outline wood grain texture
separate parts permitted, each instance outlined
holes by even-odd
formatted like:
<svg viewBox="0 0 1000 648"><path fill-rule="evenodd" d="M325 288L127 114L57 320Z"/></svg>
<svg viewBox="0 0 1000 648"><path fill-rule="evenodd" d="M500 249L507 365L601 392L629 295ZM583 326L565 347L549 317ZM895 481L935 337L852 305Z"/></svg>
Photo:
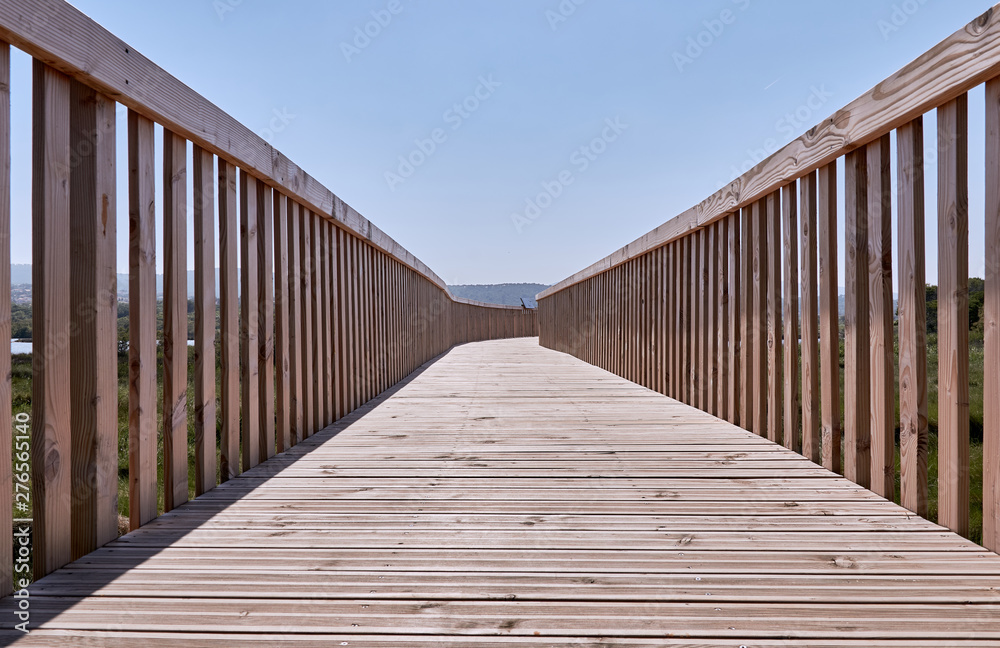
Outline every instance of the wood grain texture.
<svg viewBox="0 0 1000 648"><path fill-rule="evenodd" d="M743 375L741 329L740 323L743 312L743 296L744 286L740 269L742 256L740 248L740 213L734 213L729 217L728 236L728 280L730 298L729 323L729 333L730 343L728 352L730 364L730 370L727 375L729 392L728 421L733 424L739 424L742 404L742 379Z"/></svg>
<svg viewBox="0 0 1000 648"><path fill-rule="evenodd" d="M706 243L706 266L705 283L706 291L705 302L707 321L707 347L706 351L707 399L705 411L719 417L719 396L718 392L719 372L720 368L718 359L719 341L719 309L721 305L721 299L719 293L719 274L718 244L717 240L719 229L717 224L707 228Z"/></svg>
<svg viewBox="0 0 1000 648"><path fill-rule="evenodd" d="M1000 550L1000 399L991 396L1000 393L1000 79L993 79L986 84L985 99L986 122L985 127L986 142L985 167L985 238L984 361L983 500L983 546L995 552ZM926 402L924 402L924 431L926 436ZM902 378L902 361L901 357L901 382Z"/></svg>
<svg viewBox="0 0 1000 648"><path fill-rule="evenodd" d="M240 474L241 469L240 448L240 342L238 264L239 235L238 172L236 167L219 157L218 162L219 238L220 258L220 397L220 484Z"/></svg>
<svg viewBox="0 0 1000 648"><path fill-rule="evenodd" d="M799 236L798 217L799 209L796 183L791 183L781 189L783 287L782 315L783 329L783 407L783 428L782 443L785 447L797 452L801 451L800 428L801 406L800 388L799 319L800 312L799 295L799 277L798 246Z"/></svg>
<svg viewBox="0 0 1000 648"><path fill-rule="evenodd" d="M194 283L194 388L195 496L199 496L216 485L218 467L217 463L216 348L215 212L215 182L214 155L195 145L193 152L193 237L195 262Z"/></svg>
<svg viewBox="0 0 1000 648"><path fill-rule="evenodd" d="M968 97L963 95L938 108L938 313L938 472L939 498L938 523L962 535L967 535L969 522L969 500L968 323Z"/></svg>
<svg viewBox="0 0 1000 648"><path fill-rule="evenodd" d="M298 392L302 410L302 424L300 442L315 433L315 426L313 396L313 366L314 360L312 306L313 308L312 281L312 274L315 261L313 252L311 223L313 216L309 210L300 206L299 213L299 249L300 255L299 276L299 295L301 324L300 347L300 356L302 367L300 375L302 379Z"/></svg>
<svg viewBox="0 0 1000 648"><path fill-rule="evenodd" d="M922 117L897 130L899 291L898 304L899 336L900 460L901 504L924 518L928 515L928 462L929 440L927 401L926 338L924 145Z"/></svg>
<svg viewBox="0 0 1000 648"><path fill-rule="evenodd" d="M74 560L118 537L118 440L117 435L118 397L116 236L116 171L115 167L116 119L114 102L74 81L70 93L70 145L76 156L70 176L71 230L70 254L74 270L70 274L70 307L71 327L77 332L70 341L72 448L72 552ZM9 393L0 389L1 409L9 404ZM0 421L10 421L10 411L0 412ZM9 232L9 223L4 220L3 230ZM9 250L9 243L4 243L2 249Z"/></svg>
<svg viewBox="0 0 1000 648"><path fill-rule="evenodd" d="M887 134L878 140L867 145L868 231L869 267L868 271L871 368L870 378L871 490L893 501L895 494L895 441L894 318L892 270L892 249L890 136Z"/></svg>
<svg viewBox="0 0 1000 648"><path fill-rule="evenodd" d="M187 141L165 129L163 133L163 236L164 240L163 349L163 392L162 409L164 511L170 511L188 500L187 375L188 356L187 279Z"/></svg>
<svg viewBox="0 0 1000 648"><path fill-rule="evenodd" d="M741 368L740 393L740 426L748 430L753 430L753 386L755 378L753 361L754 331L753 323L754 303L753 297L755 248L753 242L753 207L744 207L740 214L741 251L740 304L739 302L741 331L740 364Z"/></svg>
<svg viewBox="0 0 1000 648"><path fill-rule="evenodd" d="M752 280L750 284L753 298L751 317L753 333L752 346L752 426L751 431L765 437L768 429L768 330L767 319L768 257L770 250L767 245L768 198L763 198L754 204L751 215Z"/></svg>
<svg viewBox="0 0 1000 648"><path fill-rule="evenodd" d="M70 109L70 79L36 59L33 63L32 141L32 275L33 296L32 323L33 331L31 445L33 518L33 570L36 578L46 575L72 559L71 526L72 477L71 470L71 352L65 341L70 333Z"/></svg>
<svg viewBox="0 0 1000 648"><path fill-rule="evenodd" d="M287 285L289 320L289 346L290 404L290 446L294 446L304 438L303 377L302 340L303 333L300 280L301 264L300 230L301 224L300 206L289 197L287 204L288 232L288 262Z"/></svg>
<svg viewBox="0 0 1000 648"><path fill-rule="evenodd" d="M820 363L818 305L817 232L817 174L813 172L799 180L800 191L801 239L801 295L800 308L801 316L802 420L801 451L805 457L816 463L821 463L820 410Z"/></svg>
<svg viewBox="0 0 1000 648"><path fill-rule="evenodd" d="M766 279L765 298L767 329L766 334L767 356L767 435L769 440L779 444L783 438L783 391L782 364L781 277L781 192L774 192L768 196L766 204L766 244L768 252L766 263L767 270Z"/></svg>
<svg viewBox="0 0 1000 648"><path fill-rule="evenodd" d="M543 296L553 293L706 225L739 208L745 207L784 185L824 166L976 87L1000 74L1000 8L993 7L850 103L843 107L753 168L701 202L613 253L542 292Z"/></svg>
<svg viewBox="0 0 1000 648"><path fill-rule="evenodd" d="M730 406L730 377L733 370L730 360L730 286L729 253L728 248L731 217L718 222L716 228L716 273L712 280L716 283L716 293L718 297L717 310L717 332L715 361L716 365L716 389L717 408L716 415L720 418L733 422Z"/></svg>
<svg viewBox="0 0 1000 648"><path fill-rule="evenodd" d="M257 182L257 271L258 303L257 318L259 329L257 344L258 358L258 376L259 380L258 395L260 420L258 432L258 441L260 448L260 457L262 461L273 456L275 452L276 414L274 334L275 307L274 290L274 261L273 198L271 188Z"/></svg>
<svg viewBox="0 0 1000 648"><path fill-rule="evenodd" d="M157 456L156 305L155 185L154 132L153 123L133 111L128 112L129 202L129 489L130 529L135 530L157 516Z"/></svg>
<svg viewBox="0 0 1000 648"><path fill-rule="evenodd" d="M844 326L845 330L844 391L844 476L867 489L871 481L871 436L870 432L871 416L871 365L868 275L869 268L868 225L868 182L866 149L859 149L848 154L845 160L845 304Z"/></svg>
<svg viewBox="0 0 1000 648"><path fill-rule="evenodd" d="M292 381L291 376L289 292L289 198L274 190L273 196L274 270L275 338L275 424L276 453L280 453L291 447L292 409Z"/></svg>
<svg viewBox="0 0 1000 648"><path fill-rule="evenodd" d="M821 450L822 466L834 472L841 472L841 455L842 433L840 408L839 333L839 307L837 239L837 171L835 162L819 169L817 179L817 218L819 305L821 436Z"/></svg>
<svg viewBox="0 0 1000 648"><path fill-rule="evenodd" d="M240 175L240 342L241 464L244 472L260 463L262 452L260 441L261 418L260 405L259 353L260 323L259 317L260 297L258 266L261 262L258 256L258 206L259 198L256 179L241 168Z"/></svg>

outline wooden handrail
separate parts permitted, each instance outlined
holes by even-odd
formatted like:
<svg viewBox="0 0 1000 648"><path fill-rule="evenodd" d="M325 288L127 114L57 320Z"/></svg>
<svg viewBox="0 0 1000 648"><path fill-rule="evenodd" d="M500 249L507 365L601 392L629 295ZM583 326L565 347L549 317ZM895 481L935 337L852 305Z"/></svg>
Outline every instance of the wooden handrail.
<svg viewBox="0 0 1000 648"><path fill-rule="evenodd" d="M967 536L970 529L968 106L968 91L986 84L986 233L983 513L983 545L1000 550L1000 189L1000 8L999 4L712 196L626 246L539 294L540 343L593 363L781 443L885 497L895 498L895 363L899 363L900 503L921 515L928 514L928 444L925 307L923 115L936 109L938 269L939 523ZM893 304L892 200L898 215L899 336L896 356ZM844 377L841 389L838 245L845 247ZM844 172L845 204L838 205L838 165ZM891 173L897 173L897 193L891 194ZM890 136L895 130L897 147L893 156Z"/></svg>
<svg viewBox="0 0 1000 648"><path fill-rule="evenodd" d="M10 44L34 56L31 124L32 140L33 386L30 447L34 576L42 576L118 537L118 359L116 252L117 193L115 165L122 136L127 140L129 259L129 454L128 525L135 530L159 515L158 479L164 512L182 505L189 498L189 439L194 445L195 497L327 427L455 345L472 341L537 335L536 311L455 298L432 270L258 136L62 0L15 0L0 3L0 280L10 270ZM23 569L16 581L12 569L12 511L15 483L10 455L0 451L0 596L23 587ZM12 445L10 348L0 345L0 447ZM0 282L0 332L10 329L10 280ZM157 256L163 259L163 332L157 336ZM188 236L194 239L195 295L187 294ZM188 351L188 304L193 296L195 337L192 358ZM128 106L127 133L117 132L115 102ZM156 201L162 201L162 244L156 240ZM162 418L158 417L158 366L162 366ZM156 155L162 155L162 191L157 192ZM188 231L187 213L190 197L195 225ZM27 463L21 451L18 473ZM220 275L216 296L216 257Z"/></svg>
<svg viewBox="0 0 1000 648"><path fill-rule="evenodd" d="M538 298L543 298L687 235L759 200L792 181L803 177L863 146L1000 74L1000 3L918 58L803 134L709 197L609 255L538 294Z"/></svg>

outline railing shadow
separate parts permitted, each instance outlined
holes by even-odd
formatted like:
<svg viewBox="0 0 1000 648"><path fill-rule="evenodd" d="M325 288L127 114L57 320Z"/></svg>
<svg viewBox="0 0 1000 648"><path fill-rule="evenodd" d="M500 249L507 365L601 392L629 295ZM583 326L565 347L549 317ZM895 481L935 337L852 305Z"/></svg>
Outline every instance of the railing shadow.
<svg viewBox="0 0 1000 648"><path fill-rule="evenodd" d="M451 348L424 363L399 382L347 415L284 452L269 459L197 498L153 520L137 530L124 535L91 553L59 569L31 584L28 588L29 596L25 598L6 597L0 601L0 646L8 646L27 636L17 625L23 622L16 613L27 611L28 631L39 629L87 597L94 594L120 577L196 531L260 486L247 484L247 480L263 479L263 484L277 476L360 420L417 378L431 366L450 353ZM87 578L76 585L67 585L67 580L85 571ZM112 631L118 629L113 623L105 627L92 627L96 631ZM191 525L184 525L185 518L198 518ZM148 542L147 537L156 534L156 542ZM278 462L286 464L277 470L273 469Z"/></svg>

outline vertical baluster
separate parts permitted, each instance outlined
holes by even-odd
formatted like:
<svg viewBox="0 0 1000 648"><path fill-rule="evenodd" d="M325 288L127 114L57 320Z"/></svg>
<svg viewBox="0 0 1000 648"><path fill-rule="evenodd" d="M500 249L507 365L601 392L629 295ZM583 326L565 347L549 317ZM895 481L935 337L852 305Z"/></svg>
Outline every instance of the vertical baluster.
<svg viewBox="0 0 1000 648"><path fill-rule="evenodd" d="M289 443L292 447L304 438L304 408L303 404L304 382L304 361L302 356L303 322L302 318L301 271L302 263L301 238L301 207L289 198L286 205L287 225L288 266L286 279L287 285L289 329L288 343L289 349L290 417Z"/></svg>
<svg viewBox="0 0 1000 648"><path fill-rule="evenodd" d="M830 471L841 472L841 442L839 352L839 300L837 259L837 178L836 163L834 162L819 169L817 194L819 293L820 370L821 382L821 451L822 465Z"/></svg>
<svg viewBox="0 0 1000 648"><path fill-rule="evenodd" d="M731 421L729 376L732 369L729 359L730 335L730 294L728 245L731 216L726 216L717 222L716 239L716 274L712 279L716 283L717 305L716 380L717 390L717 417Z"/></svg>
<svg viewBox="0 0 1000 648"><path fill-rule="evenodd" d="M938 262L939 266L938 313L938 387L939 453L938 464L939 508L938 523L962 535L969 535L969 491L968 334L968 140L967 95L963 95L938 108Z"/></svg>
<svg viewBox="0 0 1000 648"><path fill-rule="evenodd" d="M275 309L274 298L274 270L273 198L271 188L259 181L257 185L256 237L257 247L257 283L258 291L257 310L258 334L257 348L258 356L258 407L260 419L258 430L259 460L263 461L273 456L275 451L275 399L274 330Z"/></svg>
<svg viewBox="0 0 1000 648"><path fill-rule="evenodd" d="M895 412L893 320L890 136L887 134L867 146L868 223L869 265L868 269L870 316L871 381L870 385L871 482L871 487L874 492L890 500L894 499L895 483L895 439L894 424Z"/></svg>
<svg viewBox="0 0 1000 648"><path fill-rule="evenodd" d="M220 482L224 482L240 473L240 391L238 291L238 280L237 261L239 237L237 186L237 167L219 157L218 162L219 186L218 190L219 208L220 273L220 343L221 351L220 374L221 398Z"/></svg>
<svg viewBox="0 0 1000 648"><path fill-rule="evenodd" d="M706 228L704 255L705 259L704 265L706 269L704 285L705 296L704 300L706 316L706 354L705 363L707 380L705 410L712 415L718 415L718 400L717 387L719 366L717 353L718 345L718 310L721 302L718 292L718 265L717 242L718 229L715 223Z"/></svg>
<svg viewBox="0 0 1000 648"><path fill-rule="evenodd" d="M739 424L742 404L742 380L741 321L745 286L742 282L740 240L740 211L728 216L728 265L729 305L729 347L728 351L730 366L728 373L728 390L729 394L728 421L733 424Z"/></svg>
<svg viewBox="0 0 1000 648"><path fill-rule="evenodd" d="M241 346L242 467L244 472L260 463L260 450L259 345L259 314L258 239L257 220L258 202L257 179L242 170L240 176L240 196L241 218L240 224L241 262L240 322Z"/></svg>
<svg viewBox="0 0 1000 648"><path fill-rule="evenodd" d="M870 369L868 268L867 160L864 147L848 153L845 162L845 261L846 265L845 310L845 377L844 390L845 410L844 433L844 476L867 489L870 484L870 409Z"/></svg>
<svg viewBox="0 0 1000 648"><path fill-rule="evenodd" d="M782 231L784 271L783 276L784 294L782 316L784 327L784 411L783 446L796 451L800 450L799 426L800 406L799 383L799 313L798 236L798 208L796 186L794 182L782 188Z"/></svg>
<svg viewBox="0 0 1000 648"><path fill-rule="evenodd" d="M753 330L753 399L752 432L764 436L767 431L767 409L768 389L767 370L768 349L767 302L768 272L767 223L769 219L768 198L762 198L754 204L752 219L753 279L753 310L752 314Z"/></svg>
<svg viewBox="0 0 1000 648"><path fill-rule="evenodd" d="M70 376L70 348L65 342L70 332L70 265L70 80L40 61L34 60L32 177L33 309L32 460L34 467L46 466L46 471L37 470L32 481L34 509L34 573L38 579L71 560L71 410L68 396L72 387Z"/></svg>
<svg viewBox="0 0 1000 648"><path fill-rule="evenodd" d="M812 171L800 180L801 240L801 285L802 393L802 455L816 463L821 462L820 416L820 399L819 330L817 290L818 277L817 262L817 173Z"/></svg>
<svg viewBox="0 0 1000 648"><path fill-rule="evenodd" d="M301 325L300 334L301 352L300 356L302 368L300 375L302 379L299 389L299 395L302 411L302 425L300 440L307 438L315 432L315 421L313 417L313 369L314 355L312 326L312 313L313 297L311 284L312 280L312 271L315 261L313 250L311 225L312 215L308 209L299 206L299 245L300 255L299 278L299 294Z"/></svg>
<svg viewBox="0 0 1000 648"><path fill-rule="evenodd" d="M70 252L73 268L70 278L70 301L71 325L75 333L70 340L72 448L72 553L74 560L117 538L117 444L117 361L116 182L115 157L116 129L115 102L78 82L71 84L70 115L70 145L73 150L70 195L72 215ZM5 432L10 429L9 393L0 388L0 425ZM2 237L3 255L9 251L7 201L3 198ZM9 347L3 347L0 363L9 367ZM0 264L9 271L9 261ZM8 298L2 302L7 309L10 303ZM2 316L0 321L9 322L9 316ZM9 278L3 286L9 291Z"/></svg>
<svg viewBox="0 0 1000 648"><path fill-rule="evenodd" d="M753 430L753 385L755 378L753 367L753 357L754 331L753 322L754 248L752 227L753 205L741 209L741 245L740 284L741 288L739 301L741 336L740 361L741 368L740 393L740 426L747 430Z"/></svg>
<svg viewBox="0 0 1000 648"><path fill-rule="evenodd" d="M194 401L195 423L195 495L201 495L215 486L217 473L216 448L217 447L215 345L216 315L215 284L215 216L214 203L215 195L214 156L195 144L193 154L193 229L195 264L194 274L195 334Z"/></svg>
<svg viewBox="0 0 1000 648"><path fill-rule="evenodd" d="M290 431L292 427L291 375L289 299L288 276L289 272L288 217L288 199L279 192L274 190L273 194L274 272L275 335L276 395L276 427L275 432L276 452L281 453L291 447Z"/></svg>
<svg viewBox="0 0 1000 648"><path fill-rule="evenodd" d="M129 199L129 485L130 529L135 530L157 516L157 464L156 305L154 123L130 109L128 115Z"/></svg>
<svg viewBox="0 0 1000 648"><path fill-rule="evenodd" d="M994 79L986 83L986 160L985 249L984 357L983 522L983 546L995 552L1000 550L1000 399L995 397L1000 391L1000 79ZM916 446L918 415L913 415L918 409L911 394L908 419L902 414L906 404L901 394L901 435L908 431L912 446ZM901 391L903 386L902 282L906 279L903 266L903 249L902 216L900 216L900 323L900 369ZM920 503L920 496L915 492L908 493L906 468L917 472L918 468L903 461L903 505L914 510L910 505ZM900 152L900 188L903 181L903 156ZM897 141L911 131L900 128L897 135ZM902 215L904 197L901 190L899 211ZM922 430L926 435L926 417ZM918 460L911 459L910 464L919 464ZM925 395L916 388L915 394ZM909 485L917 480L910 478ZM920 491L915 486L909 490ZM908 420L911 425L903 427Z"/></svg>

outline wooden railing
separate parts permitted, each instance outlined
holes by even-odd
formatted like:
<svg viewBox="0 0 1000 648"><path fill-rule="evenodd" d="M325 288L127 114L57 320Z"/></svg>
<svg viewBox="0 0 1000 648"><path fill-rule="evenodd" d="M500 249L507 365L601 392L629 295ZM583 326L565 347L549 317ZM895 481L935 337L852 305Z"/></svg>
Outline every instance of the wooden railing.
<svg viewBox="0 0 1000 648"><path fill-rule="evenodd" d="M983 544L1000 549L1000 45L1000 4L695 207L539 295L541 344L576 356L776 441L892 500L895 487L895 362L899 362L900 502L912 511L928 514L928 435L925 327L924 114L936 110L937 132L927 137L937 157L938 323L938 522L968 535L970 487L968 276L968 92L985 83L986 109L985 214L986 229ZM843 405L840 386L837 231L840 224L846 228ZM897 173L898 359L894 346L891 174ZM844 175L846 203L838 206L838 163Z"/></svg>
<svg viewBox="0 0 1000 648"><path fill-rule="evenodd" d="M426 361L462 342L537 334L534 311L452 298L442 280L421 262L255 134L61 0L0 2L0 310L0 340L10 340L10 129L32 129L33 363L30 453L34 575L42 576L118 536L118 434L116 236L116 107L128 107L129 346L129 522L133 530L158 516L158 431L162 436L162 510L171 510L188 500L188 437L195 438L195 494L202 493L307 438L393 385ZM34 57L32 124L10 123L10 44ZM0 595L11 592L13 478L10 452L0 452ZM12 448L10 348L0 343L0 448ZM194 242L194 402L188 402L188 236ZM163 259L163 333L157 340L156 256ZM162 346L162 420L157 415L157 344ZM156 196L155 155L162 150L162 195ZM192 176L193 231L187 231L188 174ZM162 249L156 245L156 201L162 201ZM216 296L216 223L218 227L219 292ZM188 409L195 411L195 429L188 430ZM163 126L162 142L156 142L154 124ZM189 143L194 166L187 168Z"/></svg>

